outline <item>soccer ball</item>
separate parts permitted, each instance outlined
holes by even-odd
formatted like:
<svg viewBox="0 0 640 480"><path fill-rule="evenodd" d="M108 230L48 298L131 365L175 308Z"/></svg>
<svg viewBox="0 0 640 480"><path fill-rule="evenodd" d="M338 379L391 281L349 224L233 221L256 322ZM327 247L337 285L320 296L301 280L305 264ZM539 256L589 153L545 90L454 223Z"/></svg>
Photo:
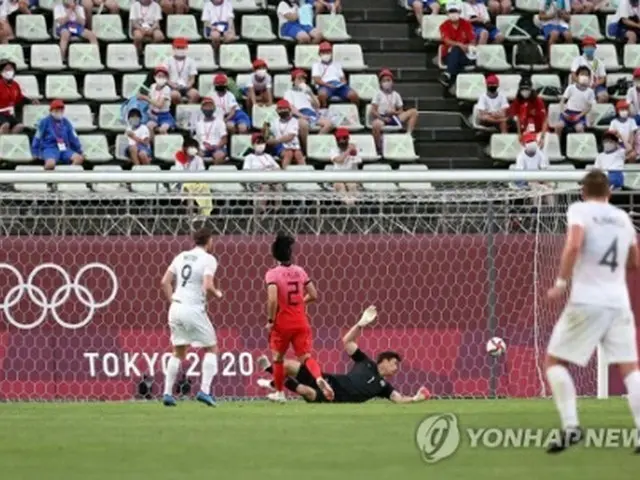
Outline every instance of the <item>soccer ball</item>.
<svg viewBox="0 0 640 480"><path fill-rule="evenodd" d="M498 337L493 337L487 342L486 346L486 350L489 355L496 357L503 355L506 351L506 344L504 340Z"/></svg>

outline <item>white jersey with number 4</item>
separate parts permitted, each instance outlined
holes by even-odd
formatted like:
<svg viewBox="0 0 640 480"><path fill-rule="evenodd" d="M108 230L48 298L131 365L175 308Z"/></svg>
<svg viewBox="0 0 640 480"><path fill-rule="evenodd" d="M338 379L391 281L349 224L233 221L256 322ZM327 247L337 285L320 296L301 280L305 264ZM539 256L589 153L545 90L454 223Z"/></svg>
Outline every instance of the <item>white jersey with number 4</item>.
<svg viewBox="0 0 640 480"><path fill-rule="evenodd" d="M206 297L202 288L204 276L214 276L217 269L218 263L215 257L207 252L201 247L196 247L190 250L182 252L174 258L169 268L176 278L176 288L172 297L172 300L187 306L204 309L206 304Z"/></svg>
<svg viewBox="0 0 640 480"><path fill-rule="evenodd" d="M580 224L584 229L584 237L583 246L573 270L570 303L625 309L630 309L630 302L626 279L626 264L630 247L637 242L635 229L629 215L622 210L608 203L591 201L573 203L569 208L567 214L569 227Z"/></svg>

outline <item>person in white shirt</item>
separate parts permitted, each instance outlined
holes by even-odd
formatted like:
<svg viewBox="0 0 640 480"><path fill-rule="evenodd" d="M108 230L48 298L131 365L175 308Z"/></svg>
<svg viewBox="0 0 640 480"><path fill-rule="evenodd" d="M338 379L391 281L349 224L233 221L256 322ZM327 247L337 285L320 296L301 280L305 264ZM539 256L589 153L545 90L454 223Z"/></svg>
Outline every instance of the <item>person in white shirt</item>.
<svg viewBox="0 0 640 480"><path fill-rule="evenodd" d="M216 106L216 113L222 117L226 124L228 130L230 134L237 133L247 133L251 127L251 118L239 106L235 97L228 89L228 77L224 74L218 74L214 76L214 88L215 92L212 98Z"/></svg>
<svg viewBox="0 0 640 480"><path fill-rule="evenodd" d="M537 139L537 134L534 132L527 132L522 137L523 148L516 158L515 169L523 171L534 171L547 169L549 165L548 158L542 149L540 149Z"/></svg>
<svg viewBox="0 0 640 480"><path fill-rule="evenodd" d="M119 5L117 0L82 0L82 5L84 9L86 17L87 23L86 22L87 27L91 28L92 23L93 11L95 7L100 12L104 12L110 14L119 14Z"/></svg>
<svg viewBox="0 0 640 480"><path fill-rule="evenodd" d="M332 151L330 155L334 170L357 170L358 165L362 163L362 160L358 153L358 149L356 145L350 142L350 133L348 129L342 127L335 130L335 135L337 148ZM354 183L346 183L338 182L333 184L334 190L342 195L344 203L349 204L355 204L355 199L351 194L358 192L358 184Z"/></svg>
<svg viewBox="0 0 640 480"><path fill-rule="evenodd" d="M147 125L152 133L158 133L162 134L167 133L171 129L175 128L175 121L170 111L171 105L171 88L168 84L169 73L167 67L161 66L154 70L154 82L149 89L148 95L138 94L138 99L149 103L149 121Z"/></svg>
<svg viewBox="0 0 640 480"><path fill-rule="evenodd" d="M198 103L200 97L198 91L195 87L195 83L198 72L195 60L187 56L188 48L188 40L185 38L175 38L172 44L174 56L169 57L167 64L167 68L169 72L169 86L172 88L171 97L173 104L180 104L185 99L190 103Z"/></svg>
<svg viewBox="0 0 640 480"><path fill-rule="evenodd" d="M211 394L211 385L214 377L218 371L217 346L216 332L207 314L207 305L209 297L222 298L222 292L216 287L215 276L219 261L213 256L214 237L209 229L200 229L193 234L195 247L180 253L173 259L161 281L162 291L169 305L169 324L173 352L166 365L163 400L165 406L174 407L178 404L173 396L173 390L182 362L186 357L189 346L201 347L205 352L202 362L202 382L196 399L208 406L216 406L215 399Z"/></svg>
<svg viewBox="0 0 640 480"><path fill-rule="evenodd" d="M635 228L629 214L609 203L610 185L604 172L596 169L589 172L582 180L582 202L573 203L567 210L567 232L556 279L547 294L549 301L558 301L570 295L550 337L545 362L546 376L560 417L563 434L547 448L549 453L558 453L579 442L583 437L578 414L576 388L567 366L586 367L597 347L601 348L603 360L609 365L616 365L627 390L627 399L635 424L636 432L640 432L640 376L634 315L631 306L627 273L640 269L640 256ZM634 441L635 453L640 454L640 445Z"/></svg>
<svg viewBox="0 0 640 480"><path fill-rule="evenodd" d="M85 27L86 21L84 10L82 6L77 4L75 0L63 0L63 3L59 4L54 7L54 20L56 36L60 37L60 46L62 58L66 60L69 43L72 38L84 38L92 44L97 45L98 43L96 35L91 31Z"/></svg>
<svg viewBox="0 0 640 480"><path fill-rule="evenodd" d="M488 43L502 43L504 40L504 35L492 24L487 7L482 3L477 0L468 0L462 4L462 12L461 17L471 22L475 33L476 41L478 45L484 45Z"/></svg>
<svg viewBox="0 0 640 480"><path fill-rule="evenodd" d="M499 80L496 75L490 74L486 79L487 91L480 96L476 105L478 122L484 126L498 128L501 133L508 133L508 124L509 118L508 113L509 107L509 103L505 95L499 91Z"/></svg>
<svg viewBox="0 0 640 480"><path fill-rule="evenodd" d="M640 36L640 2L637 0L620 0L615 16L618 21L616 28L614 28L617 38L624 43L635 44L637 43Z"/></svg>
<svg viewBox="0 0 640 480"><path fill-rule="evenodd" d="M603 151L596 156L594 168L607 172L609 181L613 189L621 189L624 184L624 167L626 156L625 148L621 145L618 132L610 130L604 133L602 140Z"/></svg>
<svg viewBox="0 0 640 480"><path fill-rule="evenodd" d="M0 3L0 44L5 44L14 39L15 38L12 23L15 23L15 19L18 15L25 14L31 14L29 2L28 0L2 0Z"/></svg>
<svg viewBox="0 0 640 480"><path fill-rule="evenodd" d="M541 32L545 39L548 45L548 51L550 57L551 46L562 39L569 44L572 42L572 36L569 27L571 6L569 0L540 0L539 21L541 28Z"/></svg>
<svg viewBox="0 0 640 480"><path fill-rule="evenodd" d="M640 125L640 68L636 68L633 72L633 86L627 89L626 100L630 107L630 113L635 117L636 124Z"/></svg>
<svg viewBox="0 0 640 480"><path fill-rule="evenodd" d="M129 23L134 45L137 50L139 55L143 55L143 43L147 42L156 43L162 43L165 37L160 27L160 22L162 18L162 12L159 4L152 0L137 0L132 3L129 15Z"/></svg>
<svg viewBox="0 0 640 480"><path fill-rule="evenodd" d="M204 29L205 37L211 39L214 49L218 49L221 43L229 43L235 41L237 38L234 25L235 14L230 0L210 0L205 3L201 18L204 25Z"/></svg>
<svg viewBox="0 0 640 480"><path fill-rule="evenodd" d="M341 65L333 60L332 51L332 45L328 42L322 42L319 46L319 54L320 60L316 62L312 65L312 75L313 82L317 89L318 97L322 108L326 108L330 99L336 97L343 101L349 101L355 104L359 104L359 98L357 94L347 83L346 77Z"/></svg>
<svg viewBox="0 0 640 480"><path fill-rule="evenodd" d="M591 79L591 86L596 94L596 98L599 103L608 103L609 99L606 86L606 71L604 61L595 57L597 42L593 37L585 37L582 42L583 50L583 54L574 58L571 65L571 80L573 83L577 82L577 71L579 67L584 66L589 68Z"/></svg>
<svg viewBox="0 0 640 480"><path fill-rule="evenodd" d="M128 125L125 134L128 140L128 146L126 150L126 155L134 165L143 165L150 164L152 159L151 138L151 134L147 126L141 123L142 115L140 111L136 109L131 109L127 114Z"/></svg>
<svg viewBox="0 0 640 480"><path fill-rule="evenodd" d="M271 138L268 139L267 144L272 147L276 155L280 157L282 167L285 168L294 161L297 164L305 164L305 158L302 152L299 137L299 125L298 121L291 113L291 107L286 100L282 99L277 102L276 107L279 118L279 120L270 126Z"/></svg>
<svg viewBox="0 0 640 480"><path fill-rule="evenodd" d="M189 14L189 7L188 0L158 0L164 15L179 14Z"/></svg>
<svg viewBox="0 0 640 480"><path fill-rule="evenodd" d="M393 75L391 71L387 69L382 69L378 74L379 84L380 88L371 101L371 108L370 113L372 125L372 131L377 150L381 155L382 147L383 131L385 127L404 127L409 134L412 134L417 122L418 116L418 111L414 108L404 110L403 101L401 95L393 89Z"/></svg>
<svg viewBox="0 0 640 480"><path fill-rule="evenodd" d="M595 95L594 90L590 87L591 81L590 71L588 67L584 66L578 68L577 72L577 82L568 86L563 95L560 104L561 115L559 124L555 126L556 133L560 136L565 128L574 128L576 132L584 132L587 122L587 115L595 102Z"/></svg>
<svg viewBox="0 0 640 480"><path fill-rule="evenodd" d="M280 167L273 157L273 156L266 152L266 141L261 133L254 133L251 140L252 146L252 152L245 156L241 170L254 170L266 172L269 171L279 171ZM283 191L282 185L270 183L257 184L253 183L248 186L254 191ZM261 208L266 207L266 201L261 201Z"/></svg>
<svg viewBox="0 0 640 480"><path fill-rule="evenodd" d="M315 43L320 43L322 39L322 33L317 29L310 25L304 25L300 22L299 13L299 3L295 0L282 0L278 3L277 10L277 15L279 23L280 35L281 37L294 39L298 43L302 44Z"/></svg>
<svg viewBox="0 0 640 480"><path fill-rule="evenodd" d="M215 115L215 104L212 98L206 96L202 101L201 116L196 122L195 128L196 136L199 142L200 150L202 151L205 158L211 158L215 164L220 164L224 162L227 156L227 146L228 138L227 129L225 123L221 117Z"/></svg>
<svg viewBox="0 0 640 480"><path fill-rule="evenodd" d="M206 171L206 167L204 161L200 155L199 157L199 145L196 139L189 137L185 137L181 149L177 151L174 157L175 161L175 169L179 171L198 172Z"/></svg>
<svg viewBox="0 0 640 480"><path fill-rule="evenodd" d="M623 145L626 152L627 159L630 161L635 161L636 157L636 146L638 135L638 126L634 118L630 118L629 105L625 100L619 100L616 104L616 110L617 116L611 122L609 128L609 132L615 132L618 136L619 141Z"/></svg>
<svg viewBox="0 0 640 480"><path fill-rule="evenodd" d="M250 76L248 84L241 90L246 99L246 107L248 112L252 111L253 105L266 105L268 106L273 104L272 85L272 78L268 71L267 65L265 61L261 59L255 59L252 64L253 71Z"/></svg>

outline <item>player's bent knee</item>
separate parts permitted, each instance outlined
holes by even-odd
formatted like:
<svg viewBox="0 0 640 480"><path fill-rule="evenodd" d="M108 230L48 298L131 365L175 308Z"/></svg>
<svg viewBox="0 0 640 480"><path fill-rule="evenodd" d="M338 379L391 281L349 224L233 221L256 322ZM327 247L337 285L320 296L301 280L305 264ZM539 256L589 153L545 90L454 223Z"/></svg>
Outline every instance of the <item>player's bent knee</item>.
<svg viewBox="0 0 640 480"><path fill-rule="evenodd" d="M298 385L296 389L296 392L303 397L308 401L312 402L316 400L317 396L316 391L313 389L307 386L303 385Z"/></svg>

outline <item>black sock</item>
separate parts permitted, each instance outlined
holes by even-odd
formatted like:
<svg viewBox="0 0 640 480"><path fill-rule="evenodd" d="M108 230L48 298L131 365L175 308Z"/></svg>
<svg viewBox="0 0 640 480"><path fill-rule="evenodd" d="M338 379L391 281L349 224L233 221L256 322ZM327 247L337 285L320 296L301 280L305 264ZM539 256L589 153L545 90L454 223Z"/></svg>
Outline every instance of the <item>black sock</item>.
<svg viewBox="0 0 640 480"><path fill-rule="evenodd" d="M269 365L264 371L268 373L273 374L273 366L271 365Z"/></svg>
<svg viewBox="0 0 640 480"><path fill-rule="evenodd" d="M299 384L299 382L293 378L289 377L288 376L285 380L284 385L287 389L295 393L297 393L297 387Z"/></svg>

